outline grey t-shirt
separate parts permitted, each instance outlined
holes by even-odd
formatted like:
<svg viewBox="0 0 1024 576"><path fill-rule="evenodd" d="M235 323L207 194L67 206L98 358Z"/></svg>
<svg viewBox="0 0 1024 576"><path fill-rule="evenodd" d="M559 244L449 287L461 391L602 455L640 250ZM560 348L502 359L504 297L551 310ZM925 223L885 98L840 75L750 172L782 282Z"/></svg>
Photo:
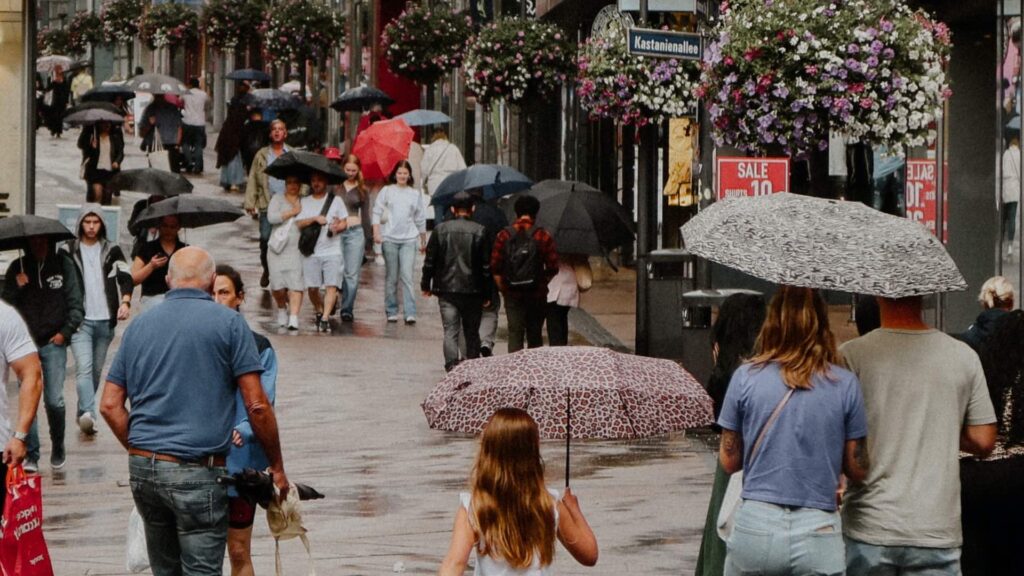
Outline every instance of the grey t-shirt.
<svg viewBox="0 0 1024 576"><path fill-rule="evenodd" d="M0 390L6 391L7 378L10 364L29 354L36 353L37 349L23 319L15 309L5 302L0 301ZM6 445L12 434L12 427L17 425L17 420L11 421L7 404L7 393L0 394L0 446Z"/></svg>
<svg viewBox="0 0 1024 576"><path fill-rule="evenodd" d="M840 352L861 383L868 420L868 444L871 466L865 482L851 484L846 494L842 511L844 534L850 538L873 545L954 548L962 544L959 463L959 438L963 426L991 424L996 421L981 364L976 353L965 344L936 330L901 330L880 328L841 346Z"/></svg>

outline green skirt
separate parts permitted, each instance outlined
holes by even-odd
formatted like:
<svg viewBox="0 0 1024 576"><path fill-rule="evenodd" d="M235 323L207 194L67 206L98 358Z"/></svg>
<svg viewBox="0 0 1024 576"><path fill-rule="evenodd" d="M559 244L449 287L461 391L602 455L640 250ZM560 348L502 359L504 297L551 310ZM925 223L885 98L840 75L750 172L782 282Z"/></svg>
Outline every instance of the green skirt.
<svg viewBox="0 0 1024 576"><path fill-rule="evenodd" d="M695 576L723 576L726 554L726 544L719 536L717 530L717 519L728 484L730 475L726 473L716 458L716 466L711 495L696 569Z"/></svg>

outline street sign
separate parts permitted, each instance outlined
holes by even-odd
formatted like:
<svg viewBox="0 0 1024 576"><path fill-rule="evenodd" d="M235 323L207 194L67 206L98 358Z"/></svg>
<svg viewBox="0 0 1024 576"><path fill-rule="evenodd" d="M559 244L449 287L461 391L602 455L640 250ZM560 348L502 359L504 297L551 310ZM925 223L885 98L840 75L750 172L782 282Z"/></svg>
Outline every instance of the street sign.
<svg viewBox="0 0 1024 576"><path fill-rule="evenodd" d="M652 12L694 12L696 9L697 0L648 0L648 10ZM618 0L619 11L640 11L640 0Z"/></svg>
<svg viewBox="0 0 1024 576"><path fill-rule="evenodd" d="M652 57L698 60L702 59L702 43L700 34L636 28L632 28L628 30L627 44L628 52L634 55Z"/></svg>
<svg viewBox="0 0 1024 576"><path fill-rule="evenodd" d="M922 224L935 235L937 228L937 162L933 159L907 159L906 171L905 199L907 218ZM944 212L944 231L948 229L948 203L946 203L947 208Z"/></svg>
<svg viewBox="0 0 1024 576"><path fill-rule="evenodd" d="M717 198L721 200L727 198L747 196L759 196L782 192L789 192L790 178L790 161L788 157L765 158L735 157L718 157L715 177Z"/></svg>

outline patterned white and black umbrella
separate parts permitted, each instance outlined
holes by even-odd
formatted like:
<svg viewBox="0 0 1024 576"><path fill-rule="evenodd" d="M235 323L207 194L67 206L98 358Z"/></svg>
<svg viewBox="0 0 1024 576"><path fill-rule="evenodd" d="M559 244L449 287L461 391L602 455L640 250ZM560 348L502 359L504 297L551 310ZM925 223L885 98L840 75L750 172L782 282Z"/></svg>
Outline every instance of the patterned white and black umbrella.
<svg viewBox="0 0 1024 576"><path fill-rule="evenodd" d="M774 283L894 298L967 289L966 281L940 241L923 226L907 219L881 213L858 202L835 201L785 193L759 197L727 199L714 204L682 227L685 247L693 254Z"/></svg>
<svg viewBox="0 0 1024 576"><path fill-rule="evenodd" d="M163 94L182 95L188 92L187 86L176 78L167 75L151 73L133 76L125 82L124 87L137 92L147 92L153 94Z"/></svg>

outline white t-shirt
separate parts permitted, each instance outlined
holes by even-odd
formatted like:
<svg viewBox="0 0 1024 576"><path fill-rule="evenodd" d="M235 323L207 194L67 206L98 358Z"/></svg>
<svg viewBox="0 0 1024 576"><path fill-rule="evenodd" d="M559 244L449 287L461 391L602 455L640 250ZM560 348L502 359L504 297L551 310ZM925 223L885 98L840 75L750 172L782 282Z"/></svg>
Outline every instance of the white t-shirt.
<svg viewBox="0 0 1024 576"><path fill-rule="evenodd" d="M5 302L0 301L0 390L6 390L9 364L29 354L36 353L37 349L29 333L24 321L15 309ZM6 445L12 434L11 425L7 403L7 394L0 394L0 445Z"/></svg>
<svg viewBox="0 0 1024 576"><path fill-rule="evenodd" d="M523 569L512 568L502 557L484 556L476 554L476 561L474 571L474 576L547 576L551 574L549 566L540 566L539 555L535 555L530 567ZM471 505L471 495L467 492L461 492L460 497L460 504L472 518ZM548 488L548 492L554 500L554 523L557 528L559 515L557 505L561 495L555 490Z"/></svg>
<svg viewBox="0 0 1024 576"><path fill-rule="evenodd" d="M80 242L80 249L83 267L83 281L85 293L85 319L90 320L110 320L110 315L105 290L105 286L101 260L102 252L101 242L97 242L90 246Z"/></svg>
<svg viewBox="0 0 1024 576"><path fill-rule="evenodd" d="M339 198L335 198L326 215L327 225L322 226L320 236L314 250L314 256L341 256L341 237L338 233L328 238L329 226L335 220L345 220L348 214L344 201ZM323 209L324 203L331 194L326 194L319 200L311 195L303 197L301 201L301 210L297 220L302 220L318 216Z"/></svg>
<svg viewBox="0 0 1024 576"><path fill-rule="evenodd" d="M208 95L203 91L197 88L191 88L182 98L184 102L183 117L183 123L192 126L205 126L206 118L205 113L205 109L208 99Z"/></svg>

